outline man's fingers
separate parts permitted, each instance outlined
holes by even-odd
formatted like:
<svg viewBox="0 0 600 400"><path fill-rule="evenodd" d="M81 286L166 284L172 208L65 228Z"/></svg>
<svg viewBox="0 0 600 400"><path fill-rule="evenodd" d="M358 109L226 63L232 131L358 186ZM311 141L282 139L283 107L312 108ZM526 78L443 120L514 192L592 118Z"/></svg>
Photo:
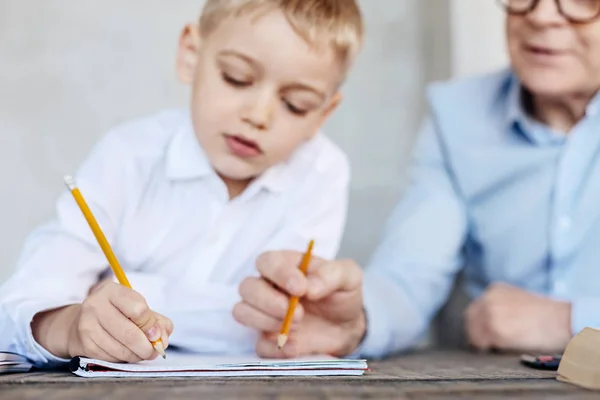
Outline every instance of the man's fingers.
<svg viewBox="0 0 600 400"><path fill-rule="evenodd" d="M263 277L291 295L297 296L301 296L305 295L307 288L307 283L306 278L299 268L303 254L299 252L278 251L276 252L268 252L261 255L257 260L257 268L261 275ZM316 257L312 257L309 270L324 262Z"/></svg>
<svg viewBox="0 0 600 400"><path fill-rule="evenodd" d="M121 285L114 284L109 295L109 300L122 314L133 322L140 330L144 332L149 341L157 341L161 336L161 330L156 321L155 314L151 311L143 297L138 293Z"/></svg>
<svg viewBox="0 0 600 400"><path fill-rule="evenodd" d="M139 358L145 360L151 359L155 355L152 345L147 337L144 333L134 322L129 319L116 307L107 307L102 310L102 315L98 318L103 329L107 331L110 335L134 353ZM160 327L158 327L158 335L156 341L161 335Z"/></svg>
<svg viewBox="0 0 600 400"><path fill-rule="evenodd" d="M327 262L316 265L308 274L308 299L315 301L327 297L332 294L339 291L352 291L360 288L363 280L363 273L359 266L350 260L340 260Z"/></svg>
<svg viewBox="0 0 600 400"><path fill-rule="evenodd" d="M257 310L273 318L283 320L287 312L289 301L289 297L285 295L262 279L256 278L247 278L240 284L239 291L240 295L245 303ZM295 308L294 320L300 320L303 314L302 306L300 304Z"/></svg>
<svg viewBox="0 0 600 400"><path fill-rule="evenodd" d="M483 351L487 351L492 344L489 332L486 326L485 316L483 312L483 307L480 301L476 301L467 308L465 315L466 330L469 342L476 348Z"/></svg>

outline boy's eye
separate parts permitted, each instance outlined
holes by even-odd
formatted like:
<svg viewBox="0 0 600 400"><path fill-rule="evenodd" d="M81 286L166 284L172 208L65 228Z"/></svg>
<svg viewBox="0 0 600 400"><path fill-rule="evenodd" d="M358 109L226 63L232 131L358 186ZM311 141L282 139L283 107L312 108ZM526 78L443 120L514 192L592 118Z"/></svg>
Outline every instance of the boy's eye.
<svg viewBox="0 0 600 400"><path fill-rule="evenodd" d="M291 103L287 101L284 100L284 102L289 111L296 115L301 116L307 115L308 111L301 108L299 108L295 106Z"/></svg>
<svg viewBox="0 0 600 400"><path fill-rule="evenodd" d="M222 77L224 81L231 85L235 87L245 87L249 86L253 82L238 79L233 77L232 76L225 73L222 73Z"/></svg>

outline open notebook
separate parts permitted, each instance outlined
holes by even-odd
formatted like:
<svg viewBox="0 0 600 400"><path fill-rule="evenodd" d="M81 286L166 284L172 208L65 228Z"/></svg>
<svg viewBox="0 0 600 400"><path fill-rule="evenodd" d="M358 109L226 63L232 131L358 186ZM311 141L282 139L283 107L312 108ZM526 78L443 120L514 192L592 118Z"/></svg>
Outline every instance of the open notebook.
<svg viewBox="0 0 600 400"><path fill-rule="evenodd" d="M368 368L366 360L347 360L327 356L309 357L287 360L278 360L262 359L254 357L211 357L170 352L166 359L159 358L155 360L131 364L110 363L83 357L76 357L71 360L70 367L71 371L78 376L91 378L98 377L190 377L194 376L203 377L285 376L323 376L346 375L362 375Z"/></svg>

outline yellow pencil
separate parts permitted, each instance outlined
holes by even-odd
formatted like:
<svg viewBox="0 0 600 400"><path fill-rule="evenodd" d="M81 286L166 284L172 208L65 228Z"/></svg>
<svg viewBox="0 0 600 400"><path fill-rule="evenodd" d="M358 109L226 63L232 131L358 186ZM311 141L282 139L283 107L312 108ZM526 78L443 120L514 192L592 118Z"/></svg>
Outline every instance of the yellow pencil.
<svg viewBox="0 0 600 400"><path fill-rule="evenodd" d="M118 280L120 284L132 289L132 287L127 278L114 253L91 211L84 199L80 191L75 184L74 179L70 176L66 176L64 179L66 185L70 191L81 210L91 229L106 257L110 266ZM167 358L161 338L157 341L152 343L153 346L160 355L164 358Z"/></svg>
<svg viewBox="0 0 600 400"><path fill-rule="evenodd" d="M295 309L300 299L296 296L292 296L290 299L288 308L277 342L278 349L282 349L288 339L290 329ZM304 254L300 265L300 269L303 274L306 275L310 263L312 250L314 245L314 240L311 240L308 246L307 250Z"/></svg>

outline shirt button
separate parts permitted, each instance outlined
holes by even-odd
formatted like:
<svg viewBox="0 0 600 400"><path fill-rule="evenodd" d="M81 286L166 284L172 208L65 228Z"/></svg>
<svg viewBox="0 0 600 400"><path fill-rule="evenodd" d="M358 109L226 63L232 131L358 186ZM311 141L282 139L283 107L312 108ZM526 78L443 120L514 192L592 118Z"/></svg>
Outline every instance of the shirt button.
<svg viewBox="0 0 600 400"><path fill-rule="evenodd" d="M561 230L567 230L571 228L572 222L571 218L564 216L559 219L559 226Z"/></svg>

